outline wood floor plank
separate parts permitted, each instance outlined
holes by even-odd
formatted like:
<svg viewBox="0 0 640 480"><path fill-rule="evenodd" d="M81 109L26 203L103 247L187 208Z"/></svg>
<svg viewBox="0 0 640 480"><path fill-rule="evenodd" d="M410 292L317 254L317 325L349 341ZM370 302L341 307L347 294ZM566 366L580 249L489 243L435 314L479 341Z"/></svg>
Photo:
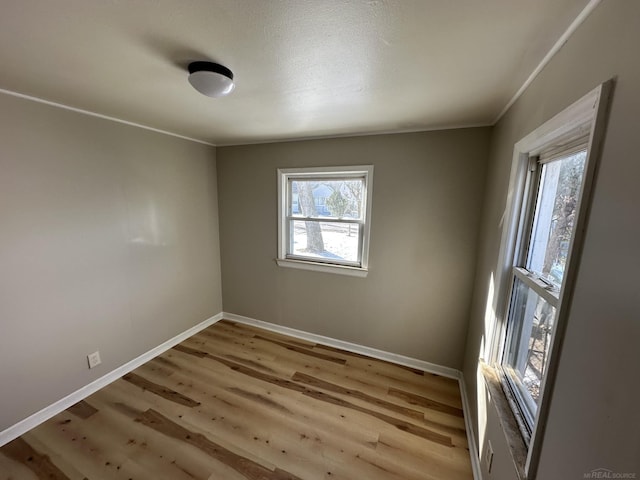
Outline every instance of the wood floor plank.
<svg viewBox="0 0 640 480"><path fill-rule="evenodd" d="M293 381L336 393L346 396L360 399L372 404L397 413L416 419L423 419L424 415L421 411L401 406L351 388L346 388L341 386L304 373L296 372L292 378Z"/></svg>
<svg viewBox="0 0 640 480"><path fill-rule="evenodd" d="M55 459L59 468L72 479L95 478L108 478L113 476L110 470L114 470L128 475L141 474L141 469L122 468L123 463L130 461L108 442L112 432L107 432L106 438L88 438L76 428L82 424L78 422L63 423L62 415L53 417L57 420L54 424L49 421L25 435L28 441L42 449L46 448L48 453ZM100 446L100 441L105 441L109 446L107 450ZM57 459L64 459L67 465L59 464ZM68 470L68 465L72 465L75 473Z"/></svg>
<svg viewBox="0 0 640 480"><path fill-rule="evenodd" d="M292 351L317 358L336 363L343 365L346 364L346 360L342 358L335 356L320 353L312 349L298 346L290 343L271 339L265 336L261 335L257 335L253 338L270 342Z"/></svg>
<svg viewBox="0 0 640 480"><path fill-rule="evenodd" d="M443 449L439 450L431 449L420 449L417 444L407 444L389 436L383 436L377 445L376 452L380 458L389 459L389 464L411 465L413 470L417 470L426 473L425 478L446 478L450 480L464 480L472 478L472 473L470 463L465 461L469 453L463 449Z"/></svg>
<svg viewBox="0 0 640 480"><path fill-rule="evenodd" d="M0 450L0 480L57 478L73 480L98 479L219 480L319 480L472 480L472 476L458 381L235 322L223 321L209 327L47 421Z"/></svg>
<svg viewBox="0 0 640 480"><path fill-rule="evenodd" d="M238 334L239 333L253 336L258 335L271 338L289 343L297 346L311 348L317 345L315 342L310 341L285 335L277 332L271 331L245 324L234 322L229 325L224 322L223 326L228 326L228 330L234 334Z"/></svg>
<svg viewBox="0 0 640 480"><path fill-rule="evenodd" d="M0 478L15 480L38 480L37 474L27 467L22 464L22 462L14 461L5 454L0 451Z"/></svg>
<svg viewBox="0 0 640 480"><path fill-rule="evenodd" d="M166 478L181 480L192 480L197 473L202 477L210 469L198 470L199 465L176 451L180 449L167 444L164 439L150 436L132 419L119 417L116 411L104 409L101 412L84 422L73 421L63 426L49 425L42 429L38 428L30 434L30 438L37 438L41 444L46 444L60 456L76 465L89 478Z"/></svg>
<svg viewBox="0 0 640 480"><path fill-rule="evenodd" d="M167 418L157 411L150 409L143 414L140 419L141 423L165 435L172 437L195 447L201 450L211 457L216 459L229 466L243 475L248 479L255 480L300 480L298 477L278 468L272 471L250 460L240 456L209 440L201 434L192 432Z"/></svg>
<svg viewBox="0 0 640 480"><path fill-rule="evenodd" d="M125 402L129 401L131 388L136 388L126 382L118 381L124 388L103 390L92 396L91 400L99 409L99 418L92 419L86 427L90 430L85 434L91 438L91 432L108 428L111 444L119 446L119 450L145 472L145 476L135 478L190 478L207 478L214 472L219 474L218 478L230 479L245 478L236 473L232 474L227 468L203 453L182 442L174 441L162 435L156 435L139 421L145 410L145 402L138 402L138 407L119 408ZM165 409L167 414L178 421L184 413L193 410L180 405L162 402L159 407ZM101 435L98 440L104 440L105 435Z"/></svg>
<svg viewBox="0 0 640 480"><path fill-rule="evenodd" d="M124 376L123 379L139 387L143 390L147 390L168 400L190 407L198 406L200 403L184 395L160 385L153 383L141 376L133 373L131 373Z"/></svg>
<svg viewBox="0 0 640 480"><path fill-rule="evenodd" d="M411 405L419 405L429 409L461 417L463 417L463 413L462 408L453 407L438 401L414 393L408 392L395 388L391 387L388 392L391 396L399 398L404 400Z"/></svg>
<svg viewBox="0 0 640 480"><path fill-rule="evenodd" d="M340 354L345 356L349 358L355 358L370 362L374 361L381 364L388 364L392 365L393 369L400 370L404 370L416 375L420 376L424 376L425 372L421 370L411 367L403 365L397 364L392 364L389 362L383 360L377 359L353 352L343 350L333 347L319 344L315 346L315 349L323 350L332 352Z"/></svg>
<svg viewBox="0 0 640 480"><path fill-rule="evenodd" d="M298 365L315 364L315 360L320 357L311 358L305 355L301 355L292 349L288 349L276 343L254 335L254 336L242 339L239 344L243 351L244 356L253 356L268 364L272 368L279 372L285 373L294 371ZM234 351L229 344L212 343L204 346L205 349L214 349L209 353L225 352L230 355ZM328 357L327 362L316 362L319 364L328 363L327 368L337 367L342 368L344 362L332 362L333 357ZM303 347L296 347L305 350Z"/></svg>
<svg viewBox="0 0 640 480"><path fill-rule="evenodd" d="M212 348L208 351L190 347L185 344L180 344L172 348L174 350L201 358L205 358L210 353L221 356L233 362L270 373L274 374L278 374L279 372L269 367L263 359L257 355L247 355L239 356L234 353L238 350L233 348L224 350L224 347ZM169 363L171 361L160 356L159 358ZM272 358L268 361L275 361L275 358ZM226 353L228 352L235 352L233 353Z"/></svg>
<svg viewBox="0 0 640 480"><path fill-rule="evenodd" d="M461 408L461 402L459 389L457 382L453 384L432 379L430 374L426 374L421 378L414 375L401 376L390 372L376 370L375 363L370 367L359 366L348 362L345 368L345 372L348 370L351 376L371 383L382 387L393 388L413 393L417 395L425 395L437 401L454 407Z"/></svg>
<svg viewBox="0 0 640 480"><path fill-rule="evenodd" d="M432 374L425 374L421 377L412 373L412 369L405 367L393 370L393 365L387 362L355 354L357 361L356 365L350 360L345 366L335 366L328 363L303 361L296 357L282 354L274 359L272 355L278 355L274 351L268 361L283 362L294 367L299 371L315 376L320 372L324 374L337 375L343 378L373 386L377 386L380 390L386 392L390 386L420 395L428 391L434 400L457 407L461 407L457 381L448 378L436 376ZM251 346L253 352L265 354L268 347L254 342ZM219 348L224 348L219 345L215 346Z"/></svg>
<svg viewBox="0 0 640 480"><path fill-rule="evenodd" d="M295 371L297 365L304 364L304 360L294 353L295 360L290 362L281 349L272 344L261 345L256 343L252 338L243 339L236 344L212 339L204 335L198 334L182 343L189 347L205 351L217 355L229 358L239 357L245 360L242 363L254 362L268 368L273 372L284 375L288 375ZM259 368L261 371L265 368ZM292 353L285 350L284 352Z"/></svg>
<svg viewBox="0 0 640 480"><path fill-rule="evenodd" d="M3 454L24 466L35 474L37 478L56 480L69 480L69 477L60 470L56 465L52 463L48 455L43 454L37 451L23 438L19 437L6 445L2 448Z"/></svg>
<svg viewBox="0 0 640 480"><path fill-rule="evenodd" d="M83 400L68 408L67 411L82 419L88 418L96 413L97 413L97 409L94 408L91 404L84 400Z"/></svg>

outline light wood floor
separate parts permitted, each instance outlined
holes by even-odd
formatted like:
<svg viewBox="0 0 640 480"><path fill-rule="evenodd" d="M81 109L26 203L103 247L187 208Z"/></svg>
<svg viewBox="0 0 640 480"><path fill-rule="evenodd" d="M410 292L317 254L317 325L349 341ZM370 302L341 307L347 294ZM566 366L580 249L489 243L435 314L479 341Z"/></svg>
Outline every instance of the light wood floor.
<svg viewBox="0 0 640 480"><path fill-rule="evenodd" d="M283 480L287 479L410 480L472 480L472 475L460 397L457 381L223 320L168 351L0 449L0 479L160 479Z"/></svg>

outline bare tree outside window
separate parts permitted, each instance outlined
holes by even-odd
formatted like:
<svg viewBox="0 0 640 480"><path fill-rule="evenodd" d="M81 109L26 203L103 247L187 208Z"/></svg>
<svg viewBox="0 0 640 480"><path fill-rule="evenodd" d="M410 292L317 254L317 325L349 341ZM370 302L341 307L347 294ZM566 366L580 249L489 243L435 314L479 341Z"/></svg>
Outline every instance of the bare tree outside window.
<svg viewBox="0 0 640 480"><path fill-rule="evenodd" d="M318 214L312 191L319 185L314 182L298 181L297 183L299 203L303 217L317 217ZM305 225L307 236L307 246L306 251L310 253L321 253L325 250L320 223L313 221L306 221Z"/></svg>
<svg viewBox="0 0 640 480"><path fill-rule="evenodd" d="M333 189L333 192L327 200L327 205L330 210L332 215L338 218L344 218L348 216L354 218L360 218L360 213L362 206L362 189L363 183L360 181L344 181L342 182L331 182L329 186ZM353 225L348 223L347 228L347 235L351 237Z"/></svg>
<svg viewBox="0 0 640 480"><path fill-rule="evenodd" d="M527 263L527 268L550 281L558 287L562 284L570 242L574 228L586 158L586 152L582 151L571 155L544 163L541 176L539 198L532 233L532 240Z"/></svg>
<svg viewBox="0 0 640 480"><path fill-rule="evenodd" d="M553 211L553 223L544 262L543 273L550 274L554 266L560 266L563 272L567 253L567 248L573 229L579 194L581 186L586 154L580 154L569 159L561 164L558 181L558 190Z"/></svg>

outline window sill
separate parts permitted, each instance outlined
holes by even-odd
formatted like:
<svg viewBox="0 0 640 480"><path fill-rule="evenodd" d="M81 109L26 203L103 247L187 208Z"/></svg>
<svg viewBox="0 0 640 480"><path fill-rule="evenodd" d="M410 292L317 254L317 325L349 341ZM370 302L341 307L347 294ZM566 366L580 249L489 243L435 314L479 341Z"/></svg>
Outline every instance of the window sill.
<svg viewBox="0 0 640 480"><path fill-rule="evenodd" d="M520 428L512 410L507 395L502 386L499 375L496 369L481 361L480 362L482 375L499 420L501 428L503 432L508 445L510 454L515 467L519 480L526 480L525 467L528 450L521 433Z"/></svg>
<svg viewBox="0 0 640 480"><path fill-rule="evenodd" d="M321 263L288 259L275 259L278 266L283 267L307 270L344 275L359 277L363 278L368 275L368 270L362 268L338 265L333 265Z"/></svg>

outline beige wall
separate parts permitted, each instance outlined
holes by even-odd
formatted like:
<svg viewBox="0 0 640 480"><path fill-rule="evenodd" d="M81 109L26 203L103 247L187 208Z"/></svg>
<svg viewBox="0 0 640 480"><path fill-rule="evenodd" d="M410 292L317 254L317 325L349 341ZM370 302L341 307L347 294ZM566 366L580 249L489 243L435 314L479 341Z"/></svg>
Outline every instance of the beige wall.
<svg viewBox="0 0 640 480"><path fill-rule="evenodd" d="M225 311L421 359L454 368L461 368L475 261L477 234L490 129L461 129L436 132L330 139L221 148L217 150L218 165L224 307ZM368 278L359 278L278 267L274 261L277 251L277 214L276 169L280 167L374 164L373 208Z"/></svg>
<svg viewBox="0 0 640 480"><path fill-rule="evenodd" d="M493 134L478 267L465 364L465 376L472 401L485 396L482 386L477 395L476 380L477 359L484 332L484 315L487 302L491 305L496 299L488 297L490 275L496 269L504 206L514 143L600 83L612 77L617 77L606 139L596 183L584 249L570 313L540 461L539 479L578 479L595 468L607 468L619 473L634 472L640 478L639 348L640 342L640 215L640 165L637 140L640 136L640 3L635 0L604 0L497 125ZM490 478L505 480L515 478L494 413L479 408L480 435L493 441L496 471Z"/></svg>
<svg viewBox="0 0 640 480"><path fill-rule="evenodd" d="M215 152L214 148L4 95L0 99L0 431L179 333L221 311ZM91 371L87 368L86 355L99 349L104 363Z"/></svg>

